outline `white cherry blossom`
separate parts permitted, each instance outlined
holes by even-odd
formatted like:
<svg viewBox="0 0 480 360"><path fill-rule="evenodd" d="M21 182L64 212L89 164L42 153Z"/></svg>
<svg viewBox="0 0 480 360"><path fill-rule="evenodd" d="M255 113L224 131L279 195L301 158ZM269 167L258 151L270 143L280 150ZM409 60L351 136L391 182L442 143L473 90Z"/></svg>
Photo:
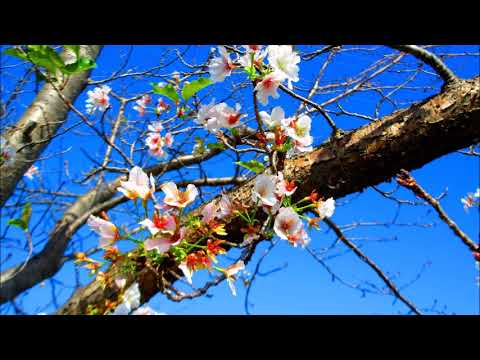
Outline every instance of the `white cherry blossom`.
<svg viewBox="0 0 480 360"><path fill-rule="evenodd" d="M279 98L279 95L277 91L280 84L283 79L281 75L276 72L274 72L267 75L256 85L255 89L257 96L259 100L263 105L268 105L268 97Z"/></svg>
<svg viewBox="0 0 480 360"><path fill-rule="evenodd" d="M299 232L303 228L303 224L300 218L296 212L290 207L287 208L281 207L275 219L274 226L274 231L280 238L285 240L289 240L289 236L293 235Z"/></svg>
<svg viewBox="0 0 480 360"><path fill-rule="evenodd" d="M120 181L121 186L117 190L121 192L130 199L135 200L136 198L140 198L144 201L152 195L155 184L154 180L152 176L149 178L145 172L139 167L135 165L130 171L128 181Z"/></svg>
<svg viewBox="0 0 480 360"><path fill-rule="evenodd" d="M267 47L268 55L268 60L274 71L280 74L283 78L288 80L288 86L291 90L292 87L291 82L297 82L299 79L298 75L299 69L297 65L300 61L300 57L297 53L293 51L293 47L289 45L271 45Z"/></svg>
<svg viewBox="0 0 480 360"><path fill-rule="evenodd" d="M193 202L198 194L198 190L194 184L188 184L185 192L179 191L176 184L172 182L168 182L161 185L161 189L165 194L164 203L170 206L174 207L183 208Z"/></svg>
<svg viewBox="0 0 480 360"><path fill-rule="evenodd" d="M93 90L87 92L88 99L86 101L86 110L88 114L92 114L98 109L104 111L110 106L108 93L109 95L111 88L105 85L101 85L103 86L97 87Z"/></svg>
<svg viewBox="0 0 480 360"><path fill-rule="evenodd" d="M252 194L252 200L255 202L260 201L262 205L273 206L277 204L278 200L275 193L276 187L276 177L271 175L261 174L257 176Z"/></svg>
<svg viewBox="0 0 480 360"><path fill-rule="evenodd" d="M229 76L235 67L225 47L223 46L218 46L220 56L212 59L208 67L208 70L210 74L212 82L220 82L224 80L226 76Z"/></svg>
<svg viewBox="0 0 480 360"><path fill-rule="evenodd" d="M324 201L318 201L316 205L316 209L320 219L324 219L326 217L330 218L333 214L335 209L335 200L332 198L330 198Z"/></svg>

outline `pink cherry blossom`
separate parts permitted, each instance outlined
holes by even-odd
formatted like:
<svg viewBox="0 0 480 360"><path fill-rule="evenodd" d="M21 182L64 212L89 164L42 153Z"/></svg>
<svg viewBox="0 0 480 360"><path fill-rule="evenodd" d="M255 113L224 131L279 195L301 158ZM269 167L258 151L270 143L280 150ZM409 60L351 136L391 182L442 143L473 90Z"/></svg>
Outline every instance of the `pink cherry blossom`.
<svg viewBox="0 0 480 360"><path fill-rule="evenodd" d="M202 218L203 223L208 224L214 220L218 215L218 206L212 202L211 202L204 206L204 207L201 212Z"/></svg>
<svg viewBox="0 0 480 360"><path fill-rule="evenodd" d="M165 134L164 140L165 144L169 147L172 147L174 139L173 135L169 132Z"/></svg>
<svg viewBox="0 0 480 360"><path fill-rule="evenodd" d="M232 214L233 210L233 206L228 196L224 194L222 194L219 204L219 212L218 217L221 219Z"/></svg>
<svg viewBox="0 0 480 360"><path fill-rule="evenodd" d="M157 103L156 110L156 114L159 115L161 114L169 108L169 105L161 98L159 98Z"/></svg>
<svg viewBox="0 0 480 360"><path fill-rule="evenodd" d="M114 224L99 217L93 216L95 215L90 215L87 221L88 226L100 236L100 240L99 247L105 247L110 245L114 242L119 239L118 229Z"/></svg>
<svg viewBox="0 0 480 360"><path fill-rule="evenodd" d="M143 116L145 113L146 106L151 103L151 98L149 94L147 94L143 96L138 100L136 102L137 105L132 108L137 111L138 111L140 116Z"/></svg>
<svg viewBox="0 0 480 360"><path fill-rule="evenodd" d="M148 219L143 220L138 224L140 224L148 228L148 229L152 235L156 235L159 232L173 234L176 232L177 224L176 217L172 215L166 214L161 216L154 214L152 220Z"/></svg>
<svg viewBox="0 0 480 360"><path fill-rule="evenodd" d="M187 229L185 227L181 227L178 232L172 235L170 234L158 234L152 238L145 241L144 246L145 250L149 251L155 249L161 254L166 252L173 246L179 245L184 238Z"/></svg>

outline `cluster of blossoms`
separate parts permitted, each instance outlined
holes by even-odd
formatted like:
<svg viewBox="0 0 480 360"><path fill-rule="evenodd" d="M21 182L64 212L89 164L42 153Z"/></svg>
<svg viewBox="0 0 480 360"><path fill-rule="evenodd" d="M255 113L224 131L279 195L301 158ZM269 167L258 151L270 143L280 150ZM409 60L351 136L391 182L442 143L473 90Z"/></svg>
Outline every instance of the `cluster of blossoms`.
<svg viewBox="0 0 480 360"><path fill-rule="evenodd" d="M110 93L111 89L109 86L103 85L102 86L96 87L93 91L91 90L87 92L88 99L86 101L86 112L89 114L93 114L97 109L103 111L107 110L110 106L110 99L108 94Z"/></svg>
<svg viewBox="0 0 480 360"><path fill-rule="evenodd" d="M161 136L161 132L163 129L163 125L158 121L157 121L147 126L149 131L146 138L145 143L149 149L149 153L153 156L157 158L163 158L168 155L163 146L172 147L174 139L173 135L169 132L166 133L165 136Z"/></svg>
<svg viewBox="0 0 480 360"><path fill-rule="evenodd" d="M151 102L151 96L148 94L147 94L143 96L138 100L136 101L136 105L132 108L137 111L139 111L138 112L140 116L144 116L146 108Z"/></svg>
<svg viewBox="0 0 480 360"><path fill-rule="evenodd" d="M271 45L262 50L263 46L259 45L242 45L247 50L244 55L234 60L231 59L227 49L223 46L218 46L219 56L212 59L209 65L209 73L213 82L219 82L224 80L226 76L229 76L235 68L242 67L248 72L253 75L256 70L260 71L260 77L254 77L256 83L255 90L259 101L264 105L268 105L268 97L278 98L279 95L277 91L279 86L283 81L288 80L288 88L292 88L292 82L297 82L299 79L299 68L297 64L300 62L300 56L294 51L292 46L288 45ZM263 65L263 61L267 57L269 67Z"/></svg>
<svg viewBox="0 0 480 360"><path fill-rule="evenodd" d="M193 203L198 195L198 190L193 184L189 184L184 191L180 191L174 182L168 182L161 185L160 189L165 195L161 203L155 198L156 184L152 175L148 176L139 166L131 169L127 181L121 181L118 190L131 200L141 199L147 216L138 223L150 232L150 236L141 243L145 255L152 258L175 256L177 261L187 280L191 285L193 272L200 269L217 270L225 274L230 287L235 295L235 288L233 284L236 273L244 268L243 263L237 263L225 269L212 265L217 262L216 256L227 252L222 246L226 241L215 237L217 235L227 236L221 219L232 214L233 207L229 199L224 194L217 204L210 203L206 205L197 219L190 225L207 240L205 245L191 245L185 242L188 226L181 225L182 213L185 207ZM99 216L91 215L86 222L100 237L99 246L105 250L103 258L111 263L113 268L120 267L121 262L128 261L128 257L120 254L115 244L120 239L132 239L129 234L122 234L116 226L103 211ZM87 257L84 253L77 253L76 263L83 263L103 286L114 286L122 291L126 284L126 276L110 271L106 274L100 270L104 263ZM105 306L107 313L117 307L113 314L122 314L129 313L136 307L131 304L136 298L127 289L123 296L123 303L109 301ZM153 200L154 208L152 216L148 216L147 200ZM201 249L192 252L192 247Z"/></svg>
<svg viewBox="0 0 480 360"><path fill-rule="evenodd" d="M276 146L282 146L289 138L292 143L293 147L290 148L289 156L298 152L304 152L312 150L313 137L310 135L311 127L311 118L307 115L301 115L298 117L292 117L286 118L284 110L279 105L273 109L270 115L263 110L259 114L262 121L270 131L266 133L264 141L268 140L273 141Z"/></svg>
<svg viewBox="0 0 480 360"><path fill-rule="evenodd" d="M477 188L476 192L474 193L468 193L466 197L462 198L461 201L464 206L465 211L468 211L468 209L474 206L480 206L480 200L478 200L480 197L480 188Z"/></svg>
<svg viewBox="0 0 480 360"><path fill-rule="evenodd" d="M132 108L136 111L137 111L140 116L144 116L147 110L148 106L152 103L152 99L150 95L148 94L144 94L140 99L135 102L137 104ZM169 106L161 97L157 100L157 103L153 111L158 116L159 116L170 108L170 104Z"/></svg>
<svg viewBox="0 0 480 360"><path fill-rule="evenodd" d="M315 191L309 196L301 200L296 204L290 204L290 197L297 189L295 182L284 179L283 175L280 171L277 175L262 174L257 176L252 193L252 200L263 208L265 212L275 218L273 227L275 234L282 239L287 240L295 247L299 244L304 247L308 244L310 240L304 228L304 225L298 212L310 208L314 208L319 217L312 219L308 219L309 225L313 226L326 217L332 217L335 207L335 203L333 197L323 201L318 199L318 195ZM255 238L255 235L249 234L245 241L249 241ZM304 206L299 206L306 201L310 201L311 204Z"/></svg>
<svg viewBox="0 0 480 360"><path fill-rule="evenodd" d="M240 113L241 106L237 103L234 108L231 107L224 103L215 104L213 99L209 105L201 105L196 117L194 121L198 124L204 126L208 131L216 133L221 128L225 128L230 129L238 126L241 124L240 120L248 115Z"/></svg>

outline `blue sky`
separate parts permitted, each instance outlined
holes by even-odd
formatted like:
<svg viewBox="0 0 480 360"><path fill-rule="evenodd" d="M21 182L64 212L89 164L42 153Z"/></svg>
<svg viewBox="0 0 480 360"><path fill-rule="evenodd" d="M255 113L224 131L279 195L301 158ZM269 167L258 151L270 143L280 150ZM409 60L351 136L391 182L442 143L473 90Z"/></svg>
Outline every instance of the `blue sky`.
<svg viewBox="0 0 480 360"><path fill-rule="evenodd" d="M393 280L400 287L411 282L421 273L420 277L401 292L421 309L431 309L459 314L479 313L479 289L474 280L478 274L471 253L428 206L403 206L398 214L396 205L369 188L362 194L353 194L340 200L332 220L341 225L362 222L390 223L397 214L396 225L362 227L347 233ZM257 277L250 292L250 313L255 314L389 314L406 313L406 307L389 296L365 293L336 282L308 252L279 241L262 263L261 272L270 274ZM479 159L454 152L412 172L420 184L435 197L448 188L448 195L440 202L445 210L469 236L477 241L479 234L479 214L475 208L466 213L459 199L479 186ZM64 160L68 160L70 176L74 178L90 169L92 165L83 152L95 157L103 154L104 144L93 136L86 136L89 130L81 124L76 130L53 140L43 155L66 151L62 160L56 157L36 162L42 173L41 179L22 180L28 188L35 189L42 180L46 187L56 187L62 181L67 181L64 191L83 193L87 188L69 183L64 172ZM245 287L238 281L238 297L232 297L225 282L210 290L210 296L174 303L161 294L154 297L149 303L156 310L170 314L244 314ZM340 54L326 70L321 84L327 84L347 79L392 50L380 46L376 51L351 51ZM328 255L337 255L326 262L336 274L346 281L365 285L366 281L383 288L382 283L370 268L340 246ZM401 108L438 92L442 81L431 75L422 73L409 85L413 88L401 90L393 96ZM125 68L139 71L158 65L161 53L177 48L181 51L186 49L186 45L172 46L145 45L133 47L130 61ZM98 66L91 75L94 80L106 78L118 68L129 46L106 46L97 62ZM19 301L28 313L53 312L54 304L44 308L51 300L52 283L47 281L44 286L38 285ZM379 97L375 92L365 91L343 100L341 104L347 111L373 115ZM446 57L446 64L460 77L470 78L479 74L478 56ZM117 92L135 96L150 90L149 81L163 81L158 77L139 80L130 78L108 84ZM409 56L404 62L376 79L376 83L395 85L405 80L409 73L396 71L415 68L419 63ZM205 168L209 176L230 176L233 170L232 159L226 156L218 156L208 161ZM313 60L300 62L300 87L306 88L317 73L325 56ZM232 81L241 79L243 75L238 74L201 92L206 104L213 97L219 100L226 95ZM311 249L318 249L329 246L335 239L323 223L321 230L312 232ZM86 249L96 244L98 238L85 227L77 235L75 245L68 252ZM314 116L312 132L317 146L328 138L330 130L321 116ZM203 63L211 46L194 46L188 48L184 58L190 64ZM283 93L280 98L260 108L269 112L274 106L281 105L289 116L300 104ZM25 71L19 65L2 74L3 100L14 85L13 77ZM232 106L238 101L252 119L251 87L226 102ZM350 130L368 122L362 119L342 116L333 116L338 126ZM34 241L51 228L52 219L41 219L39 210L32 217L32 224L40 223L34 235ZM25 253L9 247L12 241L8 240L2 246L2 251L12 251L12 258L2 265L2 270L24 259ZM73 266L70 262L54 277L68 286L75 284ZM479 46L439 46L434 50L439 53L479 52ZM34 96L32 83L17 105L11 121L18 117ZM135 225L136 217L113 211L109 214L117 224ZM131 104L126 114L128 120L143 122L144 128L153 118L152 114L139 119ZM269 244L262 243L247 268L251 272ZM177 62L160 71L167 79L174 70L182 71L188 68ZM136 155L136 165L147 166L156 162L154 158ZM209 275L204 271L194 275L194 284L200 287ZM390 113L395 108L387 101L380 109L380 116ZM71 290L65 287L57 297L60 304L68 298ZM86 97L85 91L74 105L83 110ZM21 239L21 233L11 228L7 238ZM400 190L397 197L413 200L411 193ZM319 103L335 95L330 93L314 98ZM80 281L85 284L91 279L80 269ZM199 170L193 167L185 178L195 178ZM382 190L394 189L393 182L379 185ZM224 257L225 265L238 254L233 252ZM2 57L2 66L14 64L14 60ZM70 115L66 127L79 121L74 115ZM175 179L177 175L173 173L162 178L160 182ZM215 195L207 188L203 195L206 200ZM190 143L178 149L188 153L192 147ZM2 312L13 313L11 307L3 305ZM413 89L425 85L431 88L426 91ZM2 235L7 218L1 217ZM300 46L307 51L320 46ZM199 130L197 136L206 136L204 130ZM113 115L119 105L114 103ZM56 285L55 290L59 292L62 286ZM171 52L166 59L174 58ZM133 132L132 139L139 136Z"/></svg>

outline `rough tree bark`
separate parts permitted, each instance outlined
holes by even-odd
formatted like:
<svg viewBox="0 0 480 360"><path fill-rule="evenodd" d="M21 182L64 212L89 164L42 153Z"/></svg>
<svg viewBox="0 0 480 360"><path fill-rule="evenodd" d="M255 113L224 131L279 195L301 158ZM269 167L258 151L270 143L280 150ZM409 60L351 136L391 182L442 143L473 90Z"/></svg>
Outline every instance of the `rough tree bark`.
<svg viewBox="0 0 480 360"><path fill-rule="evenodd" d="M50 142L51 139L66 120L69 111L68 107L52 85L47 83L42 89L14 127L7 134L3 134L9 144L17 150L22 149L15 156L15 161L11 163L4 163L0 168L0 209L15 190L17 183ZM87 84L91 71L89 70L71 76L61 91L67 100L73 103L82 92ZM102 46L96 45L81 45L80 54L91 59L96 59L101 51ZM62 58L69 55L62 53Z"/></svg>
<svg viewBox="0 0 480 360"><path fill-rule="evenodd" d="M388 180L402 169L410 170L422 167L435 159L454 151L467 147L480 141L480 77L475 79L455 81L444 88L443 92L407 109L401 110L337 138L331 139L310 153L302 154L285 162L284 174L287 178L294 179L301 184L294 196L294 200L298 200L316 190L321 196L338 198L363 190L368 187ZM139 263L139 271L127 281L127 287L134 281L139 281L142 303L146 302L167 284L174 282L181 273L175 263L167 261L155 272ZM103 288L95 281L76 291L64 306L58 310L57 314L84 314L88 305L94 305L102 311L106 299L115 299L118 294L115 288ZM250 204L251 190L255 182L253 178L244 184L236 187L228 193L231 198L245 204ZM238 243L243 240L238 219L233 219L226 226L229 241ZM195 242L195 234L187 234L189 241ZM202 211L200 206L195 212Z"/></svg>

